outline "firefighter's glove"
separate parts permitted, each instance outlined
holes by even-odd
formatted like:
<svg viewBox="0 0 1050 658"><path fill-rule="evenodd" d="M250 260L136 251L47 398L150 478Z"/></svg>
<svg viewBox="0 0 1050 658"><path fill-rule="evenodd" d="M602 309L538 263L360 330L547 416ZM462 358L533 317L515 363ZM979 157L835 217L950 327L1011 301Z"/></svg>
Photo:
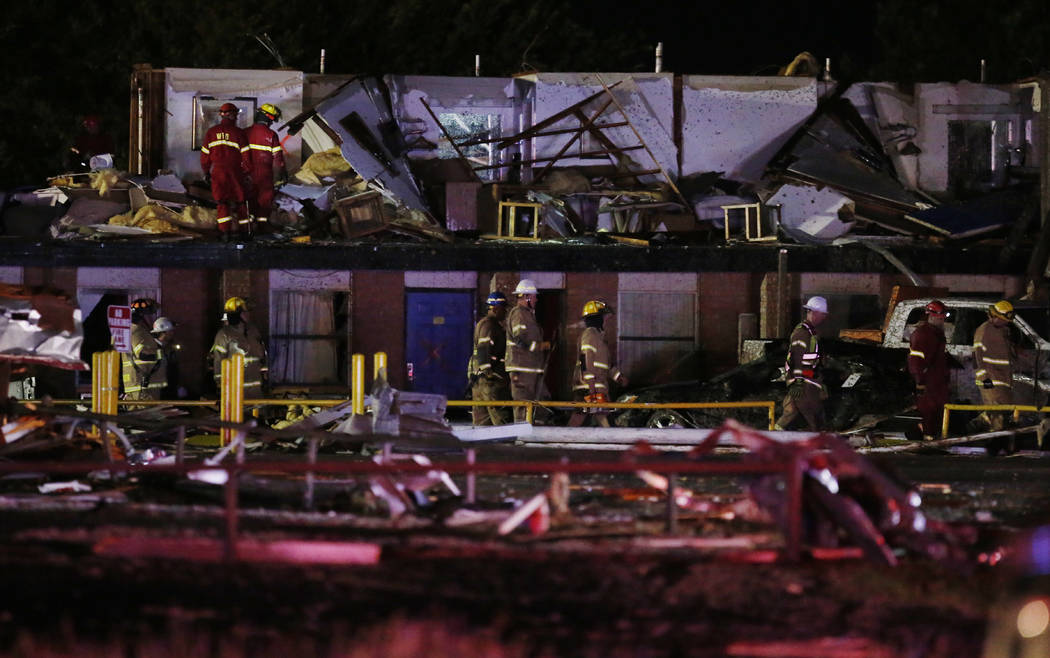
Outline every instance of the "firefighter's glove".
<svg viewBox="0 0 1050 658"><path fill-rule="evenodd" d="M607 395L603 392L597 392L592 394L588 394L584 396L584 401L590 403L605 403L609 401Z"/></svg>
<svg viewBox="0 0 1050 658"><path fill-rule="evenodd" d="M476 384L480 377L480 374L476 373L469 375L469 383L472 388L475 384Z"/></svg>
<svg viewBox="0 0 1050 658"><path fill-rule="evenodd" d="M289 182L289 177L287 169L281 169L278 173L277 180L278 184L285 184Z"/></svg>
<svg viewBox="0 0 1050 658"><path fill-rule="evenodd" d="M210 172L204 174L204 184L207 186L211 186L211 176Z"/></svg>
<svg viewBox="0 0 1050 658"><path fill-rule="evenodd" d="M982 386L986 389L990 389L994 388L994 382L990 379L984 379L982 382Z"/></svg>

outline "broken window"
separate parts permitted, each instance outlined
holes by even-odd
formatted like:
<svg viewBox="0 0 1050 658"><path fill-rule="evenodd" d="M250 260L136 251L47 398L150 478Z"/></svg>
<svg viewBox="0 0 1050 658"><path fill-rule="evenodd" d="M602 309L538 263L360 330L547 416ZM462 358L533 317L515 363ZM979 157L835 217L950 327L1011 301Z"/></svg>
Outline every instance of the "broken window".
<svg viewBox="0 0 1050 658"><path fill-rule="evenodd" d="M500 114L439 113L438 118L447 133L459 146L460 153L471 162L472 167L501 165L495 144L502 136ZM438 144L438 157L444 159L454 159L459 157L455 148L443 135ZM477 172L483 180L498 180L498 169L483 169Z"/></svg>
<svg viewBox="0 0 1050 658"><path fill-rule="evenodd" d="M207 130L220 122L219 109L224 103L231 103L237 106L240 111L237 118L237 125L243 129L247 129L253 123L256 106L256 99L244 97L230 98L217 98L210 96L195 96L193 100L192 117L192 150L199 150L202 144Z"/></svg>
<svg viewBox="0 0 1050 658"><path fill-rule="evenodd" d="M270 377L273 385L345 385L347 369L347 294L335 292L323 292L281 291L271 291L270 350L271 354Z"/></svg>
<svg viewBox="0 0 1050 658"><path fill-rule="evenodd" d="M953 120L948 122L949 133L948 140L948 189L958 198L964 198L975 192L979 192L991 182L993 162L993 122L987 121Z"/></svg>
<svg viewBox="0 0 1050 658"><path fill-rule="evenodd" d="M617 320L619 329L618 344L618 362L633 384L644 385L660 381L662 375L670 372L676 363L696 350L696 295L692 293L660 292L622 292L619 296Z"/></svg>

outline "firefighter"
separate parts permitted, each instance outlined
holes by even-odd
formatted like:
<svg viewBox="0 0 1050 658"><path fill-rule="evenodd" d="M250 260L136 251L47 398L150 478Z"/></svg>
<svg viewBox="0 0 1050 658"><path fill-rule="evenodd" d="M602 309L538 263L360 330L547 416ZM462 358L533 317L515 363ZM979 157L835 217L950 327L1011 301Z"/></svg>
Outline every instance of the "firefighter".
<svg viewBox="0 0 1050 658"><path fill-rule="evenodd" d="M81 124L82 132L77 135L67 154L67 168L72 171L85 172L92 170L91 161L94 156L113 155L115 151L113 137L103 131L100 117L96 115L89 115L84 117Z"/></svg>
<svg viewBox="0 0 1050 658"><path fill-rule="evenodd" d="M175 325L169 318L161 316L154 321L151 332L158 344L164 363L166 373L165 382L165 387L162 392L162 399L183 399L187 397L187 390L181 385L179 367L180 361L179 357L181 346L175 342Z"/></svg>
<svg viewBox="0 0 1050 658"><path fill-rule="evenodd" d="M1012 384L1013 380L1013 365L1016 359L1016 349L1011 339L1010 329L1015 313L1013 305L1009 301L1001 300L987 308L989 319L977 328L974 336L973 351L975 362L975 379L982 398L982 403L986 405L1006 405L1013 404ZM981 413L981 419L992 431L1001 431L1004 427L1006 415L1002 412L987 412Z"/></svg>
<svg viewBox="0 0 1050 658"><path fill-rule="evenodd" d="M829 314L825 297L815 296L809 299L803 307L806 318L794 328L790 337L787 358L785 364L787 391L783 404L783 414L776 422L775 429L786 430L801 416L810 431L820 431L825 427L824 404L827 394L821 373L821 358L817 328Z"/></svg>
<svg viewBox="0 0 1050 658"><path fill-rule="evenodd" d="M926 319L917 324L910 338L910 349L907 361L908 369L913 378L916 389L916 406L921 418L918 430L924 440L932 440L938 435L942 422L944 404L948 401L949 367L945 336L943 327L947 316L947 309L944 303L938 300L933 300L925 306Z"/></svg>
<svg viewBox="0 0 1050 658"><path fill-rule="evenodd" d="M239 109L233 103L224 103L220 108L220 123L208 129L201 147L200 163L206 181L210 181L212 194L217 206L218 227L223 240L227 242L243 227L247 232L247 238L251 237L251 222L245 210L245 195L243 183L246 171L245 160L248 144L244 131L235 124Z"/></svg>
<svg viewBox="0 0 1050 658"><path fill-rule="evenodd" d="M161 394L166 384L166 369L160 346L151 333L153 317L157 312L157 301L147 298L139 298L131 302L132 317L131 340L131 353L121 353L122 379L125 400L156 400L161 398Z"/></svg>
<svg viewBox="0 0 1050 658"><path fill-rule="evenodd" d="M579 401L600 403L609 401L609 380L618 382L622 386L626 386L627 380L621 371L613 365L610 351L604 337L604 317L614 311L606 304L598 300L591 300L584 305L582 313L585 328L580 337L579 346L573 377L574 400ZM595 422L602 427L610 427L606 412L597 408L592 410L575 409L567 425L573 427L581 426L590 411Z"/></svg>
<svg viewBox="0 0 1050 658"><path fill-rule="evenodd" d="M533 281L529 279L522 279L515 288L516 304L507 315L507 344L506 369L510 377L511 396L513 400L538 400L541 392L542 380L546 362L545 354L550 348L550 343L543 340L542 330L535 317L535 308L538 295L538 291ZM514 417L516 422L523 422L526 417L526 407L514 407Z"/></svg>
<svg viewBox="0 0 1050 658"><path fill-rule="evenodd" d="M213 373L217 386L221 391L221 364L223 360L237 353L243 354L245 358L244 389L244 398L258 398L263 395L268 373L267 352L259 330L248 319L248 309L245 300L237 296L228 298L224 305L224 326L217 332L211 349Z"/></svg>
<svg viewBox="0 0 1050 658"><path fill-rule="evenodd" d="M281 117L281 110L276 106L267 102L256 111L255 122L246 132L249 150L244 153L245 166L249 172L252 184L248 194L249 210L256 228L260 233L267 232L269 219L273 207L275 170L280 182L287 182L288 176L281 144L276 132L269 127Z"/></svg>
<svg viewBox="0 0 1050 658"><path fill-rule="evenodd" d="M507 297L501 292L497 291L490 294L486 301L487 313L477 324L474 331L474 350L468 366L468 374L471 385L472 399L476 401L510 400L510 391L504 359L506 350L506 333L503 322L507 314ZM509 419L508 409L504 407L486 406L474 406L472 412L474 425L499 425L507 423Z"/></svg>

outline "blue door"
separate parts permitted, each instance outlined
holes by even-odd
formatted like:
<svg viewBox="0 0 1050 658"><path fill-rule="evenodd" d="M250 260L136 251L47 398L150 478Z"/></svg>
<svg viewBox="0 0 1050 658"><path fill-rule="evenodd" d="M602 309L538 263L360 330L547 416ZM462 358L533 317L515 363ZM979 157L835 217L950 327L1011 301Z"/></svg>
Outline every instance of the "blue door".
<svg viewBox="0 0 1050 658"><path fill-rule="evenodd" d="M466 368L472 349L473 315L473 293L469 291L407 291L406 296L406 362L409 366L412 378L411 390L420 392L442 394L451 399L463 399L467 383Z"/></svg>

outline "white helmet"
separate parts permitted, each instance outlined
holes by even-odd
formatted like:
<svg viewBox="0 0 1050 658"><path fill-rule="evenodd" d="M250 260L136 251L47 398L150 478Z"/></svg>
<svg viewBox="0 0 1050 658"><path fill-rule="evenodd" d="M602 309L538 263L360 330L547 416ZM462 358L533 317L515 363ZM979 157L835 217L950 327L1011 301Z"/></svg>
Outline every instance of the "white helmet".
<svg viewBox="0 0 1050 658"><path fill-rule="evenodd" d="M538 294L538 291L534 282L530 279L525 278L519 281L514 291L514 295Z"/></svg>
<svg viewBox="0 0 1050 658"><path fill-rule="evenodd" d="M176 325L167 317L162 316L157 318L153 324L152 331L151 333L162 333L172 331Z"/></svg>
<svg viewBox="0 0 1050 658"><path fill-rule="evenodd" d="M828 308L827 301L824 297L818 296L814 296L809 299L803 307L804 309L818 312L826 314L828 313Z"/></svg>

